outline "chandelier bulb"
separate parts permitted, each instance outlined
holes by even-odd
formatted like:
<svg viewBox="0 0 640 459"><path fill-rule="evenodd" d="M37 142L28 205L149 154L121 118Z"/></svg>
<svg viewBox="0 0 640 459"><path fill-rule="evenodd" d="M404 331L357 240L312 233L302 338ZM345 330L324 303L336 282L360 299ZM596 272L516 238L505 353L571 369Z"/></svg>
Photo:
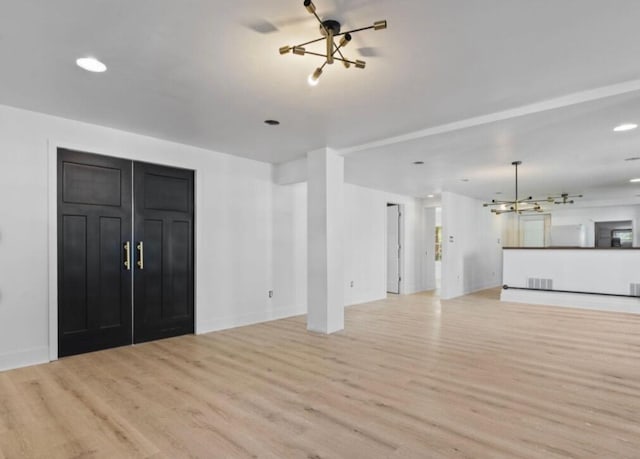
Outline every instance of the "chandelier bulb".
<svg viewBox="0 0 640 459"><path fill-rule="evenodd" d="M315 86L318 84L320 76L322 75L322 68L318 68L308 77L308 82L310 86Z"/></svg>
<svg viewBox="0 0 640 459"><path fill-rule="evenodd" d="M342 38L339 45L340 45L341 48L343 48L348 45L352 38L351 34L347 33Z"/></svg>
<svg viewBox="0 0 640 459"><path fill-rule="evenodd" d="M293 48L293 52L294 54L304 56L306 51L307 50L303 47L298 46Z"/></svg>
<svg viewBox="0 0 640 459"><path fill-rule="evenodd" d="M283 55L289 53L292 49L292 47L290 46L284 46L279 49L280 54Z"/></svg>
<svg viewBox="0 0 640 459"><path fill-rule="evenodd" d="M312 1L310 0L304 0L303 4L304 4L305 7L310 14L314 14L316 10L316 8Z"/></svg>
<svg viewBox="0 0 640 459"><path fill-rule="evenodd" d="M365 68L366 64L366 62L361 60L356 60L355 63L356 68L363 69Z"/></svg>
<svg viewBox="0 0 640 459"><path fill-rule="evenodd" d="M387 28L387 22L386 20L382 20L380 21L376 21L373 26L374 28L374 30L382 30Z"/></svg>

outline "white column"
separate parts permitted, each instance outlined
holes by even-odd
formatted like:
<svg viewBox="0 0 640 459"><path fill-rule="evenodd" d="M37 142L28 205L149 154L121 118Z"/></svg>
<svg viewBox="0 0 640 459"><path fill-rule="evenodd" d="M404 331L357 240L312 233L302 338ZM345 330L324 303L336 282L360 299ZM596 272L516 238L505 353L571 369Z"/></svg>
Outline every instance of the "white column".
<svg viewBox="0 0 640 459"><path fill-rule="evenodd" d="M308 303L307 328L311 331L329 334L344 329L343 253L342 249L344 228L343 219L344 195L343 191L344 175L344 159L330 149L321 149L307 154L308 186L307 202L308 208Z"/></svg>

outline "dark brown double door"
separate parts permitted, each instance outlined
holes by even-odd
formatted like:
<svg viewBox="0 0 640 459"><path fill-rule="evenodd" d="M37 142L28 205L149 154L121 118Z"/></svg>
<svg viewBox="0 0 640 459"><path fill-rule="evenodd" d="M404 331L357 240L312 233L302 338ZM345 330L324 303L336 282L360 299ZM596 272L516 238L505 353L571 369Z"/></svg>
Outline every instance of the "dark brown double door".
<svg viewBox="0 0 640 459"><path fill-rule="evenodd" d="M194 299L193 238L194 207L192 171L131 161L67 150L58 149L58 355L65 356L194 332Z"/></svg>

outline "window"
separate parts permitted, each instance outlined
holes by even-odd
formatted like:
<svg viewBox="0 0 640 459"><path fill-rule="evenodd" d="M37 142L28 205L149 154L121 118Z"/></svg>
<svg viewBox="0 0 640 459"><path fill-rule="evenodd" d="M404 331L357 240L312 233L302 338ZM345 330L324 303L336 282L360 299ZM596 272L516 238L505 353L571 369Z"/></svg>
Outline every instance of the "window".
<svg viewBox="0 0 640 459"><path fill-rule="evenodd" d="M435 231L435 261L441 261L442 257L442 227L440 226L436 226Z"/></svg>
<svg viewBox="0 0 640 459"><path fill-rule="evenodd" d="M633 235L631 229L620 229L611 231L611 236L612 246L621 247L632 247L633 243Z"/></svg>

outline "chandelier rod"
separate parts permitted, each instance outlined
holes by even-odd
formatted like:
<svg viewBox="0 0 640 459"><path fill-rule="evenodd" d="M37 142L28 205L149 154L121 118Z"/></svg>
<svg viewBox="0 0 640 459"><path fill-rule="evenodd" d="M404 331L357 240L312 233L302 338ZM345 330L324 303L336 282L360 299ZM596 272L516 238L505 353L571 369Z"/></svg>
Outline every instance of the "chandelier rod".
<svg viewBox="0 0 640 459"><path fill-rule="evenodd" d="M355 33L360 31L367 30L375 28L375 26L371 26L362 28L358 29L355 29L350 31L342 32L332 35L335 37L333 38L340 36L351 33ZM326 36L321 38L315 39L298 45L295 47L303 47L310 44L316 43L320 41L326 40Z"/></svg>
<svg viewBox="0 0 640 459"><path fill-rule="evenodd" d="M316 39L300 44L295 47L303 47L310 44L316 43L320 41L326 40L326 38L324 37Z"/></svg>
<svg viewBox="0 0 640 459"><path fill-rule="evenodd" d="M326 55L319 53L308 51L305 50L305 54L309 54L315 56L322 57L326 59L327 57ZM334 59L339 61L346 62L350 64L357 65L356 61L351 61L351 60L334 57ZM324 68L324 66L327 62L326 61L323 65Z"/></svg>
<svg viewBox="0 0 640 459"><path fill-rule="evenodd" d="M516 210L518 206L518 162L514 162L515 166L515 192Z"/></svg>
<svg viewBox="0 0 640 459"><path fill-rule="evenodd" d="M375 24L374 26L370 26L361 28L355 29L349 31L341 32L337 34L334 35L334 37L340 36L343 35L350 33L354 33L375 28Z"/></svg>
<svg viewBox="0 0 640 459"><path fill-rule="evenodd" d="M314 7L312 13L315 17L319 23L321 27L325 32L327 35L328 36L329 36L329 32L328 30L316 12Z"/></svg>

